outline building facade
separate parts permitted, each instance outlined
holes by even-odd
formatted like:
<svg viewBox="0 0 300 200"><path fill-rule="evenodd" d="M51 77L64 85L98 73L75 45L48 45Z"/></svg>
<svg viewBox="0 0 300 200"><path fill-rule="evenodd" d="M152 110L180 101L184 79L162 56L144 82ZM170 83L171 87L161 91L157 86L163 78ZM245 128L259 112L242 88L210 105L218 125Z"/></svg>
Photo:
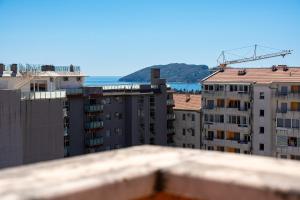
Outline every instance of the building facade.
<svg viewBox="0 0 300 200"><path fill-rule="evenodd" d="M172 96L172 92L166 84L165 80L160 78L160 69L151 69L151 83L142 85L121 85L97 87L83 87L84 76L78 66L27 65L19 65L15 64L9 65L0 64L0 146L1 150L0 157L0 167L6 167L71 156L143 144L150 144L166 146L174 145L173 137L174 133L173 121L167 117L173 112L174 102Z"/></svg>
<svg viewBox="0 0 300 200"><path fill-rule="evenodd" d="M271 68L250 68L246 69L230 68L222 69L203 80L203 93L202 97L203 121L202 147L205 149L239 153L259 155L295 159L299 159L300 151L300 131L299 127L300 95L300 69L286 66L274 66Z"/></svg>
<svg viewBox="0 0 300 200"><path fill-rule="evenodd" d="M174 121L175 133L174 140L176 148L177 147L189 148L193 148L200 149L201 147L201 123L202 125L201 118L201 95L187 94L173 94L174 102L175 102L174 113L172 117L176 120Z"/></svg>
<svg viewBox="0 0 300 200"><path fill-rule="evenodd" d="M174 103L171 90L167 86L164 79L160 79L160 73L158 69L152 69L151 80L151 84L139 85L122 85L95 87L85 87L73 89L67 89L67 95L68 99L66 103L67 115L66 121L67 133L65 140L65 155L68 156L80 155L86 153L104 151L137 145L148 144L170 146L174 145L173 137L174 133L173 121L169 117L173 112Z"/></svg>

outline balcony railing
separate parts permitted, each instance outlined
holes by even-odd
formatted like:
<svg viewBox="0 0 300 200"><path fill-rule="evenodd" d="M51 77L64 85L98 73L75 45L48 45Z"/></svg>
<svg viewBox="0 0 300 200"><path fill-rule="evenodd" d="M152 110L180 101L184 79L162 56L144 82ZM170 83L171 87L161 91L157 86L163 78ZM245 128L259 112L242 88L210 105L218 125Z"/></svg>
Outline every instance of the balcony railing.
<svg viewBox="0 0 300 200"><path fill-rule="evenodd" d="M90 122L86 122L85 125L85 129L96 129L103 128L104 124L103 125L103 121L92 121Z"/></svg>
<svg viewBox="0 0 300 200"><path fill-rule="evenodd" d="M81 88L67 88L66 90L66 94L69 95L82 95L83 93L83 89Z"/></svg>
<svg viewBox="0 0 300 200"><path fill-rule="evenodd" d="M107 200L116 199L120 200L135 199L173 199L234 200L238 199L249 200L257 199L278 200L300 199L300 162L253 156L185 149L149 146L139 146L125 149L87 155L13 168L0 171L0 200L16 199L20 200L39 199L47 199L56 200L69 199L78 200L83 199L94 200L103 199Z"/></svg>
<svg viewBox="0 0 300 200"><path fill-rule="evenodd" d="M175 104L173 99L168 99L167 101L167 105L170 106L174 106Z"/></svg>
<svg viewBox="0 0 300 200"><path fill-rule="evenodd" d="M167 114L167 120L175 120L175 114Z"/></svg>
<svg viewBox="0 0 300 200"><path fill-rule="evenodd" d="M87 139L86 141L86 145L90 147L102 145L103 143L103 138L96 138L92 139Z"/></svg>
<svg viewBox="0 0 300 200"><path fill-rule="evenodd" d="M48 99L53 99L66 98L66 91L62 90L59 90L55 91L51 91L33 92L21 92L21 99L24 100L31 100Z"/></svg>
<svg viewBox="0 0 300 200"><path fill-rule="evenodd" d="M88 112L102 112L103 110L103 105L99 104L95 104L97 105L86 105L85 107L85 111Z"/></svg>

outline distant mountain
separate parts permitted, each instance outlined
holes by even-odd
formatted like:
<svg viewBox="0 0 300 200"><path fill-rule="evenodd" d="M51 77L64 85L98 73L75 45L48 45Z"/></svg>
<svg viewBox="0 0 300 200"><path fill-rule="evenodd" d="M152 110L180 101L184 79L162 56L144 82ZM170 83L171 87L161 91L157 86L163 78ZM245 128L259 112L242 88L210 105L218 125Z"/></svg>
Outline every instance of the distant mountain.
<svg viewBox="0 0 300 200"><path fill-rule="evenodd" d="M119 79L119 81L130 82L149 82L150 80L150 69L153 68L160 68L161 74L161 78L165 78L168 82L183 82L192 83L197 82L209 75L211 73L206 65L199 65L180 63L170 63L172 64L162 65L155 65L148 67L144 68L133 73L123 77Z"/></svg>

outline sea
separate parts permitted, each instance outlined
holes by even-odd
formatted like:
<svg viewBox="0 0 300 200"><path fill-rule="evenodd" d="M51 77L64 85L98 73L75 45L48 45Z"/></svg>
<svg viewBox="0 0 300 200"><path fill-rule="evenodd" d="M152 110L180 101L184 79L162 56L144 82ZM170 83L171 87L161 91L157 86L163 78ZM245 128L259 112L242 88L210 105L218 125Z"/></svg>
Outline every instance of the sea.
<svg viewBox="0 0 300 200"><path fill-rule="evenodd" d="M136 82L122 82L118 81L121 76L88 76L90 77L86 77L84 85L87 86L100 86L107 85L134 84L146 84L148 83ZM178 91L195 92L201 91L201 88L200 83L189 83L171 82L166 83L169 84L171 88Z"/></svg>

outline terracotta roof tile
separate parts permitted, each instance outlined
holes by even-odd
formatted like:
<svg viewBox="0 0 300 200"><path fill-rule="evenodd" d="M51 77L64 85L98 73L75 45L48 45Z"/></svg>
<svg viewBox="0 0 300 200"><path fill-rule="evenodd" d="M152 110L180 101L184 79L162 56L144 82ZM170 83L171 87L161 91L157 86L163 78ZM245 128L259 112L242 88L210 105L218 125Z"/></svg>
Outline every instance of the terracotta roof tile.
<svg viewBox="0 0 300 200"><path fill-rule="evenodd" d="M173 94L173 98L175 102L175 106L174 109L177 110L191 110L200 111L201 105L201 95L187 94Z"/></svg>
<svg viewBox="0 0 300 200"><path fill-rule="evenodd" d="M232 82L236 83L245 82L250 83L254 82L257 83L290 82L300 82L300 67L288 67L288 71L283 71L283 67L279 67L278 66L277 71L272 71L272 68L246 68L246 74L244 75L238 75L238 71L242 69L240 68L227 68L222 72L218 72L210 77L209 77L203 81L204 83L215 82Z"/></svg>

